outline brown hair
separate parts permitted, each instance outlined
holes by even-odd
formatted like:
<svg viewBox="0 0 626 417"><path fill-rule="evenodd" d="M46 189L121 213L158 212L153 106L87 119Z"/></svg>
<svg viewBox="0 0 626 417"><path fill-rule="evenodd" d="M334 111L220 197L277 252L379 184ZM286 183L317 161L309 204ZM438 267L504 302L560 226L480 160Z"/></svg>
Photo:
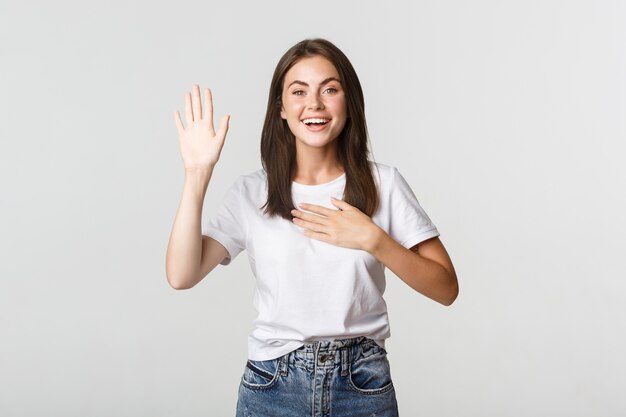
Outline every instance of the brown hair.
<svg viewBox="0 0 626 417"><path fill-rule="evenodd" d="M290 212L294 207L291 190L291 182L295 173L296 153L295 138L287 123L280 115L282 104L282 93L285 74L300 60L306 57L321 56L329 60L337 69L345 95L347 111L346 124L337 139L338 158L346 173L346 183L343 200L370 216L377 210L379 203L378 193L368 158L370 154L364 108L364 98L361 86L354 68L342 51L329 41L317 38L304 40L291 47L280 59L275 69L270 87L267 109L261 139L261 154L262 164L267 176L268 196L264 212L271 216L278 215L290 221L293 217Z"/></svg>

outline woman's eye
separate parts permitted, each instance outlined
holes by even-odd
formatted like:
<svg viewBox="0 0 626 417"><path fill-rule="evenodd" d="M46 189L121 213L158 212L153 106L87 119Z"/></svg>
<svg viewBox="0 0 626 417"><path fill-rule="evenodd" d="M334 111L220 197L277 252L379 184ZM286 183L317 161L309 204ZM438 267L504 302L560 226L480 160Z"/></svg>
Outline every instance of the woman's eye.
<svg viewBox="0 0 626 417"><path fill-rule="evenodd" d="M331 87L327 89L324 91L331 93L336 93L337 91L337 89Z"/></svg>
<svg viewBox="0 0 626 417"><path fill-rule="evenodd" d="M300 96L298 95L302 95L305 93L301 90L296 90L292 92L292 94L296 95Z"/></svg>

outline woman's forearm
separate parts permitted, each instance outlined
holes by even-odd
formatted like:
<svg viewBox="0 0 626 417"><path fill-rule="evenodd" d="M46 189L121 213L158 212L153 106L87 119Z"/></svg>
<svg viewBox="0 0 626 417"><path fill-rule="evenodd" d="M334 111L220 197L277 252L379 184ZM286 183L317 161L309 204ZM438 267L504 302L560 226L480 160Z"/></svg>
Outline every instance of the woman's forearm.
<svg viewBox="0 0 626 417"><path fill-rule="evenodd" d="M397 242L381 229L375 243L369 252L412 288L424 295L446 306L452 304L458 294L458 284L454 271L449 271L440 264L408 249Z"/></svg>
<svg viewBox="0 0 626 417"><path fill-rule="evenodd" d="M173 288L179 289L192 288L200 279L200 266L202 255L202 240L201 221L204 198L213 172L213 167L202 169L186 170L184 186L178 210L176 214L168 245L166 259L166 273L168 281Z"/></svg>

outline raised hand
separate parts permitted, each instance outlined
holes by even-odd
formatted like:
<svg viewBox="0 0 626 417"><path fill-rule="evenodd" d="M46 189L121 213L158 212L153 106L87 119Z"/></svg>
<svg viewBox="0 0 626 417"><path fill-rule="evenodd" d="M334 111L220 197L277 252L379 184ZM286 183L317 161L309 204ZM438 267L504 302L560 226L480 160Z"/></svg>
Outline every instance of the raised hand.
<svg viewBox="0 0 626 417"><path fill-rule="evenodd" d="M174 111L174 117L178 133L182 159L186 170L213 168L219 159L226 136L228 130L230 115L223 116L220 122L219 130L215 133L213 121L213 107L211 90L207 88L204 92L205 104L205 111L203 115L199 86L194 84L192 93L185 92L185 114L186 128L183 124L179 112Z"/></svg>

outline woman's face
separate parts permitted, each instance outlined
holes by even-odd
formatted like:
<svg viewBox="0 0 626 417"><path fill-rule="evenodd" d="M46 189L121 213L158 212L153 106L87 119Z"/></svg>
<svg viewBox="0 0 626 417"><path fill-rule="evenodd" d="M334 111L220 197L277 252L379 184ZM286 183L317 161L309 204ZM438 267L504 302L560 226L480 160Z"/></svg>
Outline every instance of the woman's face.
<svg viewBox="0 0 626 417"><path fill-rule="evenodd" d="M347 118L347 111L344 92L338 72L332 63L324 57L315 56L301 59L286 73L283 84L281 117L286 120L291 131L296 138L298 147L303 145L307 147L323 147L334 141L344 128Z"/></svg>

